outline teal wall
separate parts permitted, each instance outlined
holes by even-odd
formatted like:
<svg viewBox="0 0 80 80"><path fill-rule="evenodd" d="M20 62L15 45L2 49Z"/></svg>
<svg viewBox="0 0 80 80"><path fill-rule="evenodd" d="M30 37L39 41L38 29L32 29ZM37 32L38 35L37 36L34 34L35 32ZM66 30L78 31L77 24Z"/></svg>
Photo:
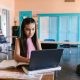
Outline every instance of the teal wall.
<svg viewBox="0 0 80 80"><path fill-rule="evenodd" d="M27 17L32 17L32 11L20 11L19 14L19 23L20 25L18 31L19 31L18 36L21 36L21 24L23 19Z"/></svg>

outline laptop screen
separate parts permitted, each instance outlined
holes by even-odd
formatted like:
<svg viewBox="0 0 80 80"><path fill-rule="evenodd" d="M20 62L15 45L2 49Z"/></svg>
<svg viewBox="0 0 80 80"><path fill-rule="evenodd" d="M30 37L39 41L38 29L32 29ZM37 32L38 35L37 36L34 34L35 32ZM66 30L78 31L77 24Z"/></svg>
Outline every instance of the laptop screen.
<svg viewBox="0 0 80 80"><path fill-rule="evenodd" d="M56 67L58 66L63 52L63 49L44 49L46 50L32 51L31 53L31 57L30 61L29 70L35 70L46 69Z"/></svg>

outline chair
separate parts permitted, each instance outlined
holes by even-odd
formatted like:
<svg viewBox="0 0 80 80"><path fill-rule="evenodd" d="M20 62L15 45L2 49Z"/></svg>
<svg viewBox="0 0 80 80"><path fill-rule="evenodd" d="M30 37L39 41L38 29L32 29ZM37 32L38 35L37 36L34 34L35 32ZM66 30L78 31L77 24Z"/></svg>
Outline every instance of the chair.
<svg viewBox="0 0 80 80"><path fill-rule="evenodd" d="M41 43L42 49L56 49L58 45L55 43ZM56 40L52 39L45 39L44 42L47 41L51 41L51 42Z"/></svg>
<svg viewBox="0 0 80 80"><path fill-rule="evenodd" d="M53 39L44 39L44 41L56 41Z"/></svg>

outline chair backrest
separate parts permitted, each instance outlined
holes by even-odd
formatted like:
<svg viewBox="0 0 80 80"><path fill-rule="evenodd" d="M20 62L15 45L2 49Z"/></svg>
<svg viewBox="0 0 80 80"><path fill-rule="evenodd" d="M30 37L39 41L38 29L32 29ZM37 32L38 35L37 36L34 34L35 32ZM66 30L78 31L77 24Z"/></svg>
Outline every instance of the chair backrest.
<svg viewBox="0 0 80 80"><path fill-rule="evenodd" d="M60 47L66 48L70 48L70 44L64 44L60 45ZM64 42L69 42L69 40L64 40Z"/></svg>
<svg viewBox="0 0 80 80"><path fill-rule="evenodd" d="M56 41L53 39L46 39L43 41Z"/></svg>
<svg viewBox="0 0 80 80"><path fill-rule="evenodd" d="M41 43L42 49L57 49L58 44L54 44L48 43Z"/></svg>
<svg viewBox="0 0 80 80"><path fill-rule="evenodd" d="M56 44L46 43L41 43L42 49L56 49L58 45L59 44L54 43ZM52 39L46 39L43 41L51 41L51 42L56 40Z"/></svg>

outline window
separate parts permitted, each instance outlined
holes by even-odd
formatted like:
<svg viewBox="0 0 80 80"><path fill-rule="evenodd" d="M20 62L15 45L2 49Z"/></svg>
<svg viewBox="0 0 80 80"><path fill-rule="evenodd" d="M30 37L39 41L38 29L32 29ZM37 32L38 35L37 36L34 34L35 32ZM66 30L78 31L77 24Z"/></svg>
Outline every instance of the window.
<svg viewBox="0 0 80 80"><path fill-rule="evenodd" d="M69 13L71 14L67 13L69 14L66 13L64 14L40 14L38 15L39 19L38 17L39 21L38 19L39 23L39 26L38 24L39 29L38 32L39 30L38 34L39 38L43 41L46 39L54 39L56 41L63 41L67 40L73 42L75 42L80 41L80 37L79 39L80 33L79 35L80 30L79 32L80 26L80 22L79 24L80 18L80 14L72 13L74 14Z"/></svg>

